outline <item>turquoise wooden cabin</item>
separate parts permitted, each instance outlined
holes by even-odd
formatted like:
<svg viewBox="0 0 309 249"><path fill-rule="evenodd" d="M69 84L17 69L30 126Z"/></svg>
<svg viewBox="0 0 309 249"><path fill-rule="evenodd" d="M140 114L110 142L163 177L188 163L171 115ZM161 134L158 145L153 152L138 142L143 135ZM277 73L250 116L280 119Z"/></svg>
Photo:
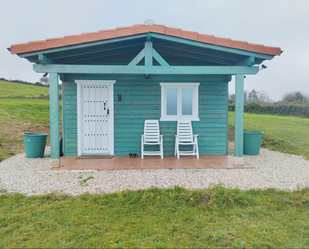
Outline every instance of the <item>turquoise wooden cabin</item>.
<svg viewBox="0 0 309 249"><path fill-rule="evenodd" d="M12 45L10 51L34 64L33 67L36 73L49 73L50 83L50 117L51 159L59 163L59 102L58 91L59 77L62 83L63 156L76 156L85 154L126 156L130 153L141 154L141 137L145 119L156 119L160 121L160 128L164 143L164 155L174 155L176 122L183 119L192 121L194 134L198 134L199 154L226 155L228 150L228 84L235 75L236 108L235 113L235 164L243 165L243 110L244 76L258 73L260 64L265 60L271 60L274 56L282 54L279 47L272 47L201 34L147 22L145 25L137 25L95 32Z"/></svg>

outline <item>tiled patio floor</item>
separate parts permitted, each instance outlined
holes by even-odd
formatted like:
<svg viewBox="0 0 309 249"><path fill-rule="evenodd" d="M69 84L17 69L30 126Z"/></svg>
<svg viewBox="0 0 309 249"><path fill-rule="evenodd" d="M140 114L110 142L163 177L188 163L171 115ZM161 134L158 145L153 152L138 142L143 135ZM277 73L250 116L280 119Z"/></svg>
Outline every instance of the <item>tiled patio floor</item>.
<svg viewBox="0 0 309 249"><path fill-rule="evenodd" d="M56 168L51 168L48 166L42 168L41 171L75 170L131 170L154 169L213 169L211 168L220 169L253 169L254 167L247 164L243 166L233 166L233 156L217 155L203 155L198 159L192 156L185 156L178 159L174 156L166 156L162 159L158 156L145 156L143 160L141 157L132 158L123 156L116 156L110 159L81 159L77 157L61 157L61 163L62 167Z"/></svg>

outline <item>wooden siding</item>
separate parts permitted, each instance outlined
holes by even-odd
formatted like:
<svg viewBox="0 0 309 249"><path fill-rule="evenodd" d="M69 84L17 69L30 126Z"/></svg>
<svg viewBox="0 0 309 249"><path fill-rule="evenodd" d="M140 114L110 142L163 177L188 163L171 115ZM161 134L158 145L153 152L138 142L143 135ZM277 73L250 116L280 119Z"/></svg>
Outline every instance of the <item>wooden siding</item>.
<svg viewBox="0 0 309 249"><path fill-rule="evenodd" d="M204 79L185 77L174 77L168 80L166 76L158 77L152 77L145 79L142 75L133 79L122 79L117 81L115 85L115 155L127 155L130 153L135 153L140 154L140 139L143 129L145 119L160 119L161 115L161 91L160 82L174 81L175 82L200 82L199 93L199 122L193 122L193 129L194 133L199 135L198 140L199 144L200 154L227 154L227 112L228 86L227 82L218 81L214 78ZM167 121L161 121L160 128L164 143L164 155L173 155L174 151L176 128L177 122ZM117 94L122 94L122 102L117 102Z"/></svg>
<svg viewBox="0 0 309 249"><path fill-rule="evenodd" d="M114 87L114 147L116 156L125 156L131 153L141 154L141 136L143 129L145 119L160 119L161 113L161 91L160 82L200 82L199 93L199 115L200 121L193 123L193 128L194 134L199 134L198 139L200 154L227 155L228 130L227 123L228 114L227 110L228 92L228 77L224 76L205 76L201 77L197 76L150 76L149 80L141 76L130 76L128 77L121 76L112 78L117 80ZM64 82L63 100L64 140L64 156L73 156L77 155L77 133L76 84L72 81ZM164 143L164 155L173 155L177 122L167 121L163 121L159 124ZM117 98L117 94L122 94L122 99L120 103Z"/></svg>
<svg viewBox="0 0 309 249"><path fill-rule="evenodd" d="M63 110L63 150L64 156L77 156L77 84L73 81L63 81L62 84L62 88Z"/></svg>

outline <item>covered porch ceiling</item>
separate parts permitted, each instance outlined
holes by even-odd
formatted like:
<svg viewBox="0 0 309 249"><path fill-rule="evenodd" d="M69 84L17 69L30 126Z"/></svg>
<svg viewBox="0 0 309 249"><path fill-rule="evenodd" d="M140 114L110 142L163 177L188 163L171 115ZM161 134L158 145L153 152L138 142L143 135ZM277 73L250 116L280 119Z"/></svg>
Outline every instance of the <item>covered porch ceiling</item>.
<svg viewBox="0 0 309 249"><path fill-rule="evenodd" d="M245 42L234 41L230 39L204 35L196 33L196 38L188 37L185 32L190 31L182 31L182 36L168 32L168 27L165 27L165 32L153 31L157 27L149 26L148 32L125 35L124 36L116 35L112 36L108 39L99 39L89 42L69 42L69 37L50 39L44 41L30 42L26 44L11 45L11 52L36 64L80 65L117 65L124 66L129 64L145 46L147 40L152 42L152 48L163 57L169 66L251 66L260 64L265 60L269 60L278 54L278 48L268 47L261 45L252 44ZM160 62L153 57L152 66L159 66ZM135 65L141 66L146 64L144 58ZM74 36L82 40L85 34ZM43 63L40 59L40 55L47 59ZM17 52L22 50L22 54ZM264 51L262 53L255 51ZM207 42L203 41L208 38Z"/></svg>
<svg viewBox="0 0 309 249"><path fill-rule="evenodd" d="M87 43L80 45L75 45L21 54L19 56L28 60L33 63L40 64L38 55L42 54L57 64L94 65L127 65L144 47L145 42L147 38L147 34L142 34L124 38L115 38L107 41ZM266 59L271 59L275 56L262 54L214 45L206 45L203 43L190 41L163 35L149 33L154 48L166 61L171 66L234 66L243 64L246 59L254 56L254 61L252 65L256 64L260 64ZM154 58L153 65L158 66L159 64ZM144 65L144 60L141 60L137 65Z"/></svg>

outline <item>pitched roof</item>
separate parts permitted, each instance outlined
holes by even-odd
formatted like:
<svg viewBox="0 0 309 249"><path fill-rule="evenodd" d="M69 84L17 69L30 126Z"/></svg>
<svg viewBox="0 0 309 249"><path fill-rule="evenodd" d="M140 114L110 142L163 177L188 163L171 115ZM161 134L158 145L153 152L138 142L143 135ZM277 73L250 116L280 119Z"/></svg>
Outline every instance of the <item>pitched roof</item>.
<svg viewBox="0 0 309 249"><path fill-rule="evenodd" d="M11 54L17 54L30 52L73 45L104 40L120 37L122 37L151 32L187 39L200 42L249 51L259 53L273 55L280 55L281 51L280 47L274 47L234 40L228 38L216 37L212 35L200 34L196 32L182 30L178 28L173 28L162 25L132 25L134 26L120 27L115 29L101 30L97 32L83 33L79 35L71 35L58 38L50 38L45 40L35 41L31 41L27 43L11 45Z"/></svg>

